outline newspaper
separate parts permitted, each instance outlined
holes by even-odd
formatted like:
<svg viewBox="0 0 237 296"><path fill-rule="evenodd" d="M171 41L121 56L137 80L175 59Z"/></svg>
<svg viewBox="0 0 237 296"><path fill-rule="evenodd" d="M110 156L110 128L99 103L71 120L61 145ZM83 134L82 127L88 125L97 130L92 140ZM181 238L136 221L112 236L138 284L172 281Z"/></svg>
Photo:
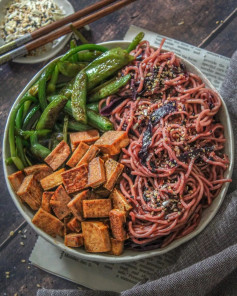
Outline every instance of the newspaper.
<svg viewBox="0 0 237 296"><path fill-rule="evenodd" d="M159 256L130 263L111 264L80 260L69 255L63 252L40 237L39 237L30 257L30 261L36 266L46 271L58 276L74 282L91 289L104 290L119 292L130 288L138 283L143 283L154 277L157 269L164 268L176 263L175 262L176 254L174 250L161 257ZM143 31L145 34L145 39L149 41L151 45L158 46L161 40L165 37L166 40L164 48L172 51L187 59L199 68L209 79L217 89L221 87L227 68L228 68L230 59L207 51L196 47L143 29L135 26L131 26L125 36L124 40L131 40L138 32Z"/></svg>

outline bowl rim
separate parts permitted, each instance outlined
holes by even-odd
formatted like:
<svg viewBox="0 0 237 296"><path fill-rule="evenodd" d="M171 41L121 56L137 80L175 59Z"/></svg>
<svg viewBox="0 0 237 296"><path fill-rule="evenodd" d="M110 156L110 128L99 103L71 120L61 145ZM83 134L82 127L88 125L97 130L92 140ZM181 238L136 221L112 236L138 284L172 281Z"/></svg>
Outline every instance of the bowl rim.
<svg viewBox="0 0 237 296"><path fill-rule="evenodd" d="M35 75L27 84L18 96L14 102L9 113L5 127L2 148L4 177L7 184L7 187L11 197L17 208L29 225L33 228L36 233L61 250L76 258L85 260L109 263L121 263L134 261L165 254L190 240L201 232L210 222L214 217L219 209L226 195L230 183L224 183L220 193L215 199L219 198L216 206L203 223L196 228L193 232L181 238L174 241L164 248L144 251L127 250L130 254L126 256L126 251L122 255L118 256L109 255L104 253L86 253L84 249L82 253L81 249L75 248L75 249L67 247L59 240L50 236L32 223L31 218L23 209L24 205L22 205L12 188L8 179L7 165L5 163L6 152L8 143L8 136L9 120L13 109L24 94L35 82L44 69L51 63L61 57L57 57L48 63L39 71ZM180 59L187 65L193 68L198 75L204 80L206 86L217 92L221 99L223 111L226 115L226 120L229 136L230 134L228 145L230 148L231 153L228 155L230 163L228 170L228 174L225 178L231 178L234 164L234 139L232 126L229 114L225 102L220 94L202 72L193 64L175 53L176 57ZM128 45L131 41L124 40L116 40L112 41L97 43L105 46ZM164 48L163 51L167 51Z"/></svg>

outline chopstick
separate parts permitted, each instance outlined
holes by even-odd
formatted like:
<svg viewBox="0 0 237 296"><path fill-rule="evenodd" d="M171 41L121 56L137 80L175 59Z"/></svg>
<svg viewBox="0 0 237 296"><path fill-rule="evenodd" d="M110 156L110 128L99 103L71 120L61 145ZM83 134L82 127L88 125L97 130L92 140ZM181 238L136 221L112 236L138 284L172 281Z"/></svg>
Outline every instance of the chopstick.
<svg viewBox="0 0 237 296"><path fill-rule="evenodd" d="M113 2L118 1L116 0L103 0L96 3L76 12L50 24L40 28L19 38L8 43L0 47L0 54L1 54L5 53L26 43L42 36L53 31L54 30L74 21L78 20L79 18L83 17L112 3Z"/></svg>
<svg viewBox="0 0 237 296"><path fill-rule="evenodd" d="M35 49L52 41L62 36L71 32L71 25L72 25L76 28L80 28L97 20L123 7L137 0L119 0L119 1L103 9L93 13L88 16L85 17L70 24L68 24L54 31L40 37L32 41L13 50L1 56L0 57L0 65L9 61L17 57L22 56L28 54L31 50Z"/></svg>

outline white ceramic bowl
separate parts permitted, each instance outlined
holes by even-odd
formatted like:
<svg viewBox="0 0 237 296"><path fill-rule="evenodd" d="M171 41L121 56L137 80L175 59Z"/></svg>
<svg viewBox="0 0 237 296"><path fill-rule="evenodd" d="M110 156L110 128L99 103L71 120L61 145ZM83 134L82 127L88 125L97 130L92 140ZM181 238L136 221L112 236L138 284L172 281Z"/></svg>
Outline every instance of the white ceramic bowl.
<svg viewBox="0 0 237 296"><path fill-rule="evenodd" d="M202 216L201 220L197 228L193 232L182 238L175 240L171 244L164 248L141 252L130 250L125 250L123 254L119 256L114 256L102 253L103 254L98 254L88 253L82 248L75 249L66 247L63 242L63 239L59 237L53 238L38 228L31 222L34 212L24 204L22 204L17 196L12 189L7 177L7 176L16 171L15 166L7 166L3 163L5 178L9 192L16 206L25 219L38 234L51 243L67 253L78 258L95 261L115 263L127 262L146 258L163 254L175 248L188 241L200 233L214 217L225 197L229 184L230 183L224 183L218 196L214 200L210 207L204 210ZM225 174L225 178L230 178L232 174L234 160L233 162L234 152L233 133L230 119L227 108L222 98L222 106L219 112L219 117L225 128L225 137L227 140L225 146L225 152L229 157L230 161L230 165ZM185 64L188 70L200 76L208 88L214 89L214 88L207 78L193 65L185 59L179 57ZM3 160L9 157L8 130L9 124L9 116L8 119L4 133L3 148ZM43 69L38 72L22 91L16 100L12 108L17 104L25 93L35 82L39 77ZM127 48L129 41L112 41L103 43L101 44L109 48L119 46L125 48ZM9 115L10 116L12 109L11 110Z"/></svg>

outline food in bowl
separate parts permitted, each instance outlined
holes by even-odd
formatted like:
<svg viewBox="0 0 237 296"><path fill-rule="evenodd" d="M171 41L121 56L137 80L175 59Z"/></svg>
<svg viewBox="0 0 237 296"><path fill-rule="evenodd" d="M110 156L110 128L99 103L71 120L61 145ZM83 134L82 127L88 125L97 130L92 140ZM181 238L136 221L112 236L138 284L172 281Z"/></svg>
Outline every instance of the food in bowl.
<svg viewBox="0 0 237 296"><path fill-rule="evenodd" d="M216 92L206 88L198 76L186 71L185 67L173 53L161 51L161 46L155 51L146 40L141 42L139 36L126 51L121 49L108 50L98 46L86 45L71 50L58 61L53 62L45 69L37 83L31 88L11 115L9 130L9 138L12 155L8 162L14 161L19 171L9 178L19 196L27 203L32 203L32 196L38 192L37 198L33 203L34 210L38 210L33 219L33 223L51 235L63 234L66 246L78 247L84 244L87 252L109 252L115 255L121 254L124 247L139 250L164 247L172 241L193 231L199 223L202 209L208 206L217 195L223 183L232 181L223 177L228 164L228 157L222 152L224 142L223 127L215 117L221 105L221 100ZM35 103L21 125L22 120L16 120L17 126L11 125L15 119L19 119L21 109L30 101ZM59 72L74 78L65 85L57 83ZM39 177L35 166L44 166L45 175ZM37 112L41 109L41 113L36 118L30 114ZM96 54L90 51L78 52L80 50L97 50ZM67 138L70 130L70 146ZM39 158L45 161L37 164ZM48 135L54 135L48 141Z"/></svg>

